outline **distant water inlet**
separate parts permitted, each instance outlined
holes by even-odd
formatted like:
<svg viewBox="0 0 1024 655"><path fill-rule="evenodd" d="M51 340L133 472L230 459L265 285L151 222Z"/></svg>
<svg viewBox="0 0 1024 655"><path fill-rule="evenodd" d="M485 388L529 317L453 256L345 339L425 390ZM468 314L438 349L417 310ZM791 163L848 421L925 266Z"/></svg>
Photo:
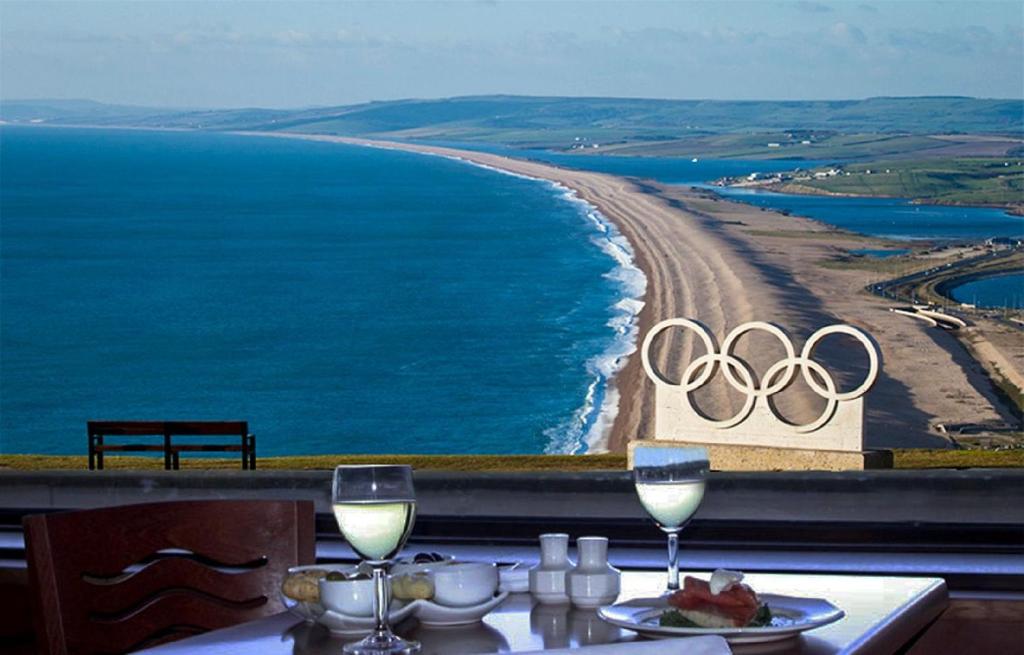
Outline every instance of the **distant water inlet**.
<svg viewBox="0 0 1024 655"><path fill-rule="evenodd" d="M1020 309L1024 308L1024 270L1009 273L978 278L963 283L949 289L949 293L955 301L986 308L1003 308Z"/></svg>
<svg viewBox="0 0 1024 655"><path fill-rule="evenodd" d="M853 232L897 240L934 239L951 241L960 240L979 240L992 237L1004 237L1019 238L1024 236L1024 217L1015 216L1000 208L916 204L906 199L896 198L873 198L784 194L738 187L710 187L716 192L728 198L761 207L807 217Z"/></svg>
<svg viewBox="0 0 1024 655"><path fill-rule="evenodd" d="M645 284L626 241L596 211L562 188L435 157L343 145L219 134L3 127L0 245L0 453L85 453L87 419L245 419L258 438L258 455L337 453L510 453L583 452L600 444L618 407L611 379L636 343L636 318Z"/></svg>

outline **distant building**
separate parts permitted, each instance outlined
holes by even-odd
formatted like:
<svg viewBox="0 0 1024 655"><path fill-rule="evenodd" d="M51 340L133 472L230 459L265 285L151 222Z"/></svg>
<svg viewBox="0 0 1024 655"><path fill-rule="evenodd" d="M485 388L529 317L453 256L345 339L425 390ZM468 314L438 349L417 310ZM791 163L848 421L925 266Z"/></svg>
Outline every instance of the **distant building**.
<svg viewBox="0 0 1024 655"><path fill-rule="evenodd" d="M767 144L767 147L772 148L776 148L780 147L780 143L776 142L771 142Z"/></svg>

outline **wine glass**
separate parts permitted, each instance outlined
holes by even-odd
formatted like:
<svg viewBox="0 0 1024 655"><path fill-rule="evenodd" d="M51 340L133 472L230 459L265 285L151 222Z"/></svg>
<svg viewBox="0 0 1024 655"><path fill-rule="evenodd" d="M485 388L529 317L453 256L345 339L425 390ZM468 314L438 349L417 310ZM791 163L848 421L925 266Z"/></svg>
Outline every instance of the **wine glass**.
<svg viewBox="0 0 1024 655"><path fill-rule="evenodd" d="M332 506L340 531L351 547L372 567L375 590L374 607L375 628L364 640L345 646L344 652L353 655L386 655L416 653L421 648L417 642L403 640L392 633L389 625L390 587L387 578L387 572L392 560L402 548L411 531L415 518L415 497L412 480L411 466L369 465L365 466L340 466L335 469L332 488Z"/></svg>
<svg viewBox="0 0 1024 655"><path fill-rule="evenodd" d="M668 591L679 590L678 559L678 534L696 511L704 496L705 480L709 467L707 451L702 448L647 446L639 444L634 449L634 477L636 488L641 504L655 522L668 536Z"/></svg>

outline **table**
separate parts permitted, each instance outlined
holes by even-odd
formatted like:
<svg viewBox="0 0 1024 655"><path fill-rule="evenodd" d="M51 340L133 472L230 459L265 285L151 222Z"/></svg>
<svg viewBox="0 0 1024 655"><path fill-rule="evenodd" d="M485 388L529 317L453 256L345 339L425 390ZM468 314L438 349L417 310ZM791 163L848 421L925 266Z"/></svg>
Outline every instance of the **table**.
<svg viewBox="0 0 1024 655"><path fill-rule="evenodd" d="M934 578L774 574L750 574L746 580L754 589L767 593L826 598L847 613L839 622L803 634L797 639L775 644L770 649L734 646L734 654L771 652L778 655L890 654L904 646L944 610L949 600L944 580ZM411 618L395 629L403 636L422 641L424 655L468 653L515 652L636 640L636 634L610 625L598 618L595 610L537 605L528 594L513 594L479 624L457 628L425 628ZM252 622L212 632L143 651L153 655L243 655L338 655L343 640L332 636L322 626L303 623L291 614L283 613ZM620 601L658 595L664 588L665 572L627 571L623 573Z"/></svg>

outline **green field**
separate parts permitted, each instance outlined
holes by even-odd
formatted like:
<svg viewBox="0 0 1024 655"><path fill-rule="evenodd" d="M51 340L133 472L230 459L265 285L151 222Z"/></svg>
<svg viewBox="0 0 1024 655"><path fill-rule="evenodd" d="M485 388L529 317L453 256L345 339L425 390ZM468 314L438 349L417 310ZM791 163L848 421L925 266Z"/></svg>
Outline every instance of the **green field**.
<svg viewBox="0 0 1024 655"><path fill-rule="evenodd" d="M1014 206L1024 206L1024 159L998 158L959 158L917 161L877 161L872 163L848 165L843 170L849 174L820 179L796 181L781 187L782 191L805 192L809 189L841 194L911 198L922 202L956 204Z"/></svg>
<svg viewBox="0 0 1024 655"><path fill-rule="evenodd" d="M691 157L725 159L790 159L813 160L861 160L892 156L911 156L949 144L931 136L907 134L856 133L852 134L806 131L705 135L652 143L631 141L585 152L591 153L657 157Z"/></svg>

